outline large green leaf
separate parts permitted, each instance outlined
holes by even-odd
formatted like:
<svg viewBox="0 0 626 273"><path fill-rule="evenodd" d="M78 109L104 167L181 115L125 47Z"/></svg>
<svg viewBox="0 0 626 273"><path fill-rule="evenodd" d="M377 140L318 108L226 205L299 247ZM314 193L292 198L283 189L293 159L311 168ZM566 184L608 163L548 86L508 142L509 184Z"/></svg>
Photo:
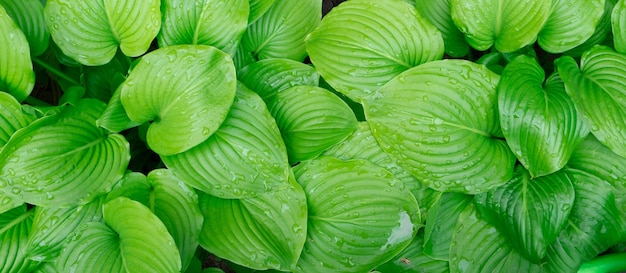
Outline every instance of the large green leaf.
<svg viewBox="0 0 626 273"><path fill-rule="evenodd" d="M626 0L619 0L613 9L611 15L611 21L614 45L616 51L621 53L626 54Z"/></svg>
<svg viewBox="0 0 626 273"><path fill-rule="evenodd" d="M310 86L295 86L277 93L275 98L268 106L280 130L287 149L289 160L292 164L318 156L325 150L343 140L353 133L358 126L358 122L353 112L346 103L333 93L323 88Z"/></svg>
<svg viewBox="0 0 626 273"><path fill-rule="evenodd" d="M22 108L19 102L12 96L4 92L0 92L0 149L7 143L12 135L18 130L24 127L31 123L35 118L34 116L26 114Z"/></svg>
<svg viewBox="0 0 626 273"><path fill-rule="evenodd" d="M224 199L205 194L200 194L200 207L205 218L202 232L200 236L200 243L203 248L216 255L247 267L258 270L269 269L275 269L283 271L293 271L306 239L307 224L307 207L305 194L302 189L295 181L293 175L289 175L289 182L270 193L260 194L254 197L242 199Z"/></svg>
<svg viewBox="0 0 626 273"><path fill-rule="evenodd" d="M226 117L234 98L236 87L235 70L231 58L225 53L213 47L202 45L177 45L159 49L146 54L134 68L126 80L121 86L121 101L131 121L142 123L152 121L147 133L147 142L151 149L162 155L171 155L186 151L206 140L215 132Z"/></svg>
<svg viewBox="0 0 626 273"><path fill-rule="evenodd" d="M193 1L181 0L163 0L162 7L163 14L161 31L158 37L160 47L179 44L201 44L213 46L227 53L233 54L248 24L248 20L250 9L248 0L231 0L227 1L219 0L197 0Z"/></svg>
<svg viewBox="0 0 626 273"><path fill-rule="evenodd" d="M44 11L46 22L50 30L51 35L56 45L62 50L64 54L76 60L85 65L102 65L108 63L114 56L119 47L125 55L135 57L145 53L161 27L160 0L145 0L141 1L135 0L47 0Z"/></svg>
<svg viewBox="0 0 626 273"><path fill-rule="evenodd" d="M41 1L37 0L0 0L0 6L3 6L10 17L11 17L24 33L29 43L31 55L36 56L41 55L48 47L50 35L49 31L44 19L44 8Z"/></svg>
<svg viewBox="0 0 626 273"><path fill-rule="evenodd" d="M58 270L62 272L91 272L95 273L116 272L138 273L143 272L165 273L180 272L181 268L181 261L174 241L161 221L146 207L140 203L124 197L119 197L106 203L103 207L104 222L92 222L81 226L77 232L69 238L67 246L61 251L57 263Z"/></svg>
<svg viewBox="0 0 626 273"><path fill-rule="evenodd" d="M275 121L270 114L260 97L240 84L238 88L237 95L228 116L220 128L209 139L188 151L172 156L161 156L163 162L179 177L191 186L212 195L222 198L246 198L272 191L287 183L290 169L288 162L286 149Z"/></svg>
<svg viewBox="0 0 626 273"><path fill-rule="evenodd" d="M475 199L477 207L485 219L499 230L508 240L512 247L529 260L539 264L545 255L548 246L552 244L566 224L574 202L574 189L568 175L562 171L553 174L532 179L528 172L523 167L518 166L514 178L502 187L488 193L477 195Z"/></svg>
<svg viewBox="0 0 626 273"><path fill-rule="evenodd" d="M585 42L571 50L564 53L570 56L580 57L583 53L591 48L596 45L601 44L610 43L614 36L611 35L612 27L611 23L612 19L612 11L618 0L605 0L604 9L603 15L598 23L592 36L588 38Z"/></svg>
<svg viewBox="0 0 626 273"><path fill-rule="evenodd" d="M526 259L510 245L505 235L501 233L492 225L482 218L480 214L471 202L460 215L454 232L453 239L450 246L450 273L463 272L474 272L478 273L485 272L541 272L542 266L531 262Z"/></svg>
<svg viewBox="0 0 626 273"><path fill-rule="evenodd" d="M626 157L626 56L616 52L608 47L596 46L583 54L580 63L580 69L574 59L567 56L559 58L555 62L558 72L565 84L567 93L571 96L577 109L598 140L619 155Z"/></svg>
<svg viewBox="0 0 626 273"><path fill-rule="evenodd" d="M590 131L579 116L572 100L567 94L563 83L559 77L553 75L544 83L545 76L542 68L536 60L522 54L505 67L498 88L498 100L500 119L503 133L509 146L523 165L528 169L532 177L538 177L558 171L565 165L574 149L585 137Z"/></svg>
<svg viewBox="0 0 626 273"><path fill-rule="evenodd" d="M307 239L295 272L367 272L380 264L387 262L409 245L422 223L418 205L415 199L402 182L398 180L387 170L368 161L358 159L343 161L333 157L324 156L310 161L303 162L294 169L297 179L306 192L309 211Z"/></svg>
<svg viewBox="0 0 626 273"><path fill-rule="evenodd" d="M249 0L249 5L250 9L248 23L253 23L258 19L274 4L275 0Z"/></svg>
<svg viewBox="0 0 626 273"><path fill-rule="evenodd" d="M486 50L493 46L500 52L512 52L520 49L534 42L537 38L538 34L548 19L551 13L552 1L538 0L526 1L528 0L510 0L506 1L498 0L450 0L451 4L451 15L456 25L465 34L470 45L476 49L481 51Z"/></svg>
<svg viewBox="0 0 626 273"><path fill-rule="evenodd" d="M26 211L26 205L23 205L4 213L0 214L0 273L29 272L30 265L36 265L27 259L25 254L26 245L33 221L32 211Z"/></svg>
<svg viewBox="0 0 626 273"><path fill-rule="evenodd" d="M429 61L440 59L444 51L444 45L440 31L418 13L414 7L405 2L397 0L390 0L382 2L378 0L353 0L341 4L326 15L317 29L310 34L306 41L306 47L311 60L323 78L335 89L357 102L373 93L381 86L403 71Z"/></svg>
<svg viewBox="0 0 626 273"><path fill-rule="evenodd" d="M7 13L7 12L0 4L0 92L7 92L15 97L19 101L23 101L31 92L34 87L35 81L35 75L33 70L28 42L24 34Z"/></svg>
<svg viewBox="0 0 626 273"><path fill-rule="evenodd" d="M450 246L455 229L456 224L460 214L464 211L468 204L472 202L472 197L468 195L456 193L442 193L437 201L429 211L426 220L423 249L424 254L434 259L446 261L450 258Z"/></svg>
<svg viewBox="0 0 626 273"><path fill-rule="evenodd" d="M453 57L461 57L467 55L469 52L469 46L464 35L457 27L452 19L451 14L450 0L421 0L419 1L415 1L415 6L420 14L421 14L440 30L442 35L445 47L445 53Z"/></svg>
<svg viewBox="0 0 626 273"><path fill-rule="evenodd" d="M500 77L481 65L462 60L444 60L426 63L402 73L378 90L378 94L369 98L363 102L366 116L373 133L381 147L408 172L433 189L469 193L485 192L507 182L512 176L515 157L503 140L499 139L501 133L497 110L497 101L496 86Z"/></svg>
<svg viewBox="0 0 626 273"><path fill-rule="evenodd" d="M541 47L548 52L555 53L561 53L580 45L593 35L598 24L604 13L605 0L552 0L552 5L549 17L545 25L538 34L538 42Z"/></svg>
<svg viewBox="0 0 626 273"><path fill-rule="evenodd" d="M95 121L105 107L104 103L91 99L85 99L75 106L67 106L58 114L39 119L14 134L0 153L0 189L30 204L45 206L70 206L88 203L99 195L108 191L114 183L122 177L130 159L129 144L123 136L116 134L108 134L96 127Z"/></svg>
<svg viewBox="0 0 626 273"><path fill-rule="evenodd" d="M413 240L404 250L391 260L383 264L376 267L376 271L383 273L409 273L413 272L434 273L448 273L449 271L448 261L442 261L433 259L424 253L423 245L424 243L424 233L420 230Z"/></svg>
<svg viewBox="0 0 626 273"><path fill-rule="evenodd" d="M250 54L257 60L272 58L285 58L297 61L303 61L307 55L304 42L305 37L318 25L321 18L321 12L322 0L281 0L275 2L261 17L251 24L248 27L242 38L240 47L246 54Z"/></svg>

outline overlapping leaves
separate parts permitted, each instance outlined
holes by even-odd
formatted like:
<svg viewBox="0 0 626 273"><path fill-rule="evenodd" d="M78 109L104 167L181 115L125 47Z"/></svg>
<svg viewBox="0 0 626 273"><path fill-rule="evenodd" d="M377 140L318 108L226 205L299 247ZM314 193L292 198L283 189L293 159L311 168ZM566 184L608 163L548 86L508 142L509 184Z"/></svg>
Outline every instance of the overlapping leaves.
<svg viewBox="0 0 626 273"><path fill-rule="evenodd" d="M33 69L28 42L24 34L11 18L1 4L0 7L0 57L0 91L7 92L15 97L20 101L24 100L31 92L35 83L35 75Z"/></svg>

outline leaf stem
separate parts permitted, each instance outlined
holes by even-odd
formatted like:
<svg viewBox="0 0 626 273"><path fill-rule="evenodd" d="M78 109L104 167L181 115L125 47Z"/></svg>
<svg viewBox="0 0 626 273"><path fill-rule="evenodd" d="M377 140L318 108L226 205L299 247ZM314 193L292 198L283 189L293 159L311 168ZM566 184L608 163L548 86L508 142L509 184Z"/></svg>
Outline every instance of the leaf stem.
<svg viewBox="0 0 626 273"><path fill-rule="evenodd" d="M61 78L70 82L71 84L76 85L81 85L80 83L61 71L51 66L47 63L37 58L33 58L32 60L36 63L43 67L51 73Z"/></svg>
<svg viewBox="0 0 626 273"><path fill-rule="evenodd" d="M26 103L32 106L40 106L45 107L52 106L52 105L44 101L32 96L28 96L24 101Z"/></svg>
<svg viewBox="0 0 626 273"><path fill-rule="evenodd" d="M626 271L626 252L621 252L623 253L618 253L599 256L592 260L582 264L578 272L579 273L584 273L615 272L621 272Z"/></svg>

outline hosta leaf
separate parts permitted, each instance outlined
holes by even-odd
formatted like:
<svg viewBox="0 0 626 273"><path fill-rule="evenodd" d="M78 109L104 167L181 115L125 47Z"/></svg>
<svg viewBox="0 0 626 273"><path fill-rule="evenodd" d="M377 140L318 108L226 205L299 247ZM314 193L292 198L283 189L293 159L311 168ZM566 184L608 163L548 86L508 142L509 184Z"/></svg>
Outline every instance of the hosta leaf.
<svg viewBox="0 0 626 273"><path fill-rule="evenodd" d="M239 41L247 26L250 9L248 0L232 0L228 1L214 0L197 0L193 1L179 0L163 0L163 8L162 27L158 37L160 47L179 44L200 44L212 46L230 54L234 53Z"/></svg>
<svg viewBox="0 0 626 273"><path fill-rule="evenodd" d="M605 0L604 7L604 12L601 18L596 27L594 32L591 37L587 39L584 43L566 52L565 51L565 55L580 57L583 53L591 48L596 45L601 44L609 43L613 38L611 34L612 29L611 20L612 11L618 0Z"/></svg>
<svg viewBox="0 0 626 273"><path fill-rule="evenodd" d="M31 55L36 56L40 55L47 49L50 35L49 31L44 19L44 9L41 1L35 0L0 0L0 5L4 7L9 16L11 17L24 33L29 43Z"/></svg>
<svg viewBox="0 0 626 273"><path fill-rule="evenodd" d="M133 1L113 0L100 0L96 1L82 0L48 0L44 8L46 23L50 29L50 33L55 43L62 50L64 54L78 61L82 64L94 66L106 64L113 58L119 46L124 55L135 57L144 54L159 31L161 24L160 0Z"/></svg>
<svg viewBox="0 0 626 273"><path fill-rule="evenodd" d="M35 261L44 262L53 262L65 244L65 240L79 227L87 223L94 221L100 221L102 218L102 204L101 199L97 199L83 206L59 208L51 208L38 206L34 210L34 219L31 232L27 241L27 247L28 258Z"/></svg>
<svg viewBox="0 0 626 273"><path fill-rule="evenodd" d="M235 71L231 58L223 52L213 47L202 45L178 45L159 49L146 54L134 68L126 80L121 86L121 101L131 121L142 123L152 121L147 133L147 142L151 149L162 155L172 155L188 150L209 138L218 128L226 117L234 98L236 87Z"/></svg>
<svg viewBox="0 0 626 273"><path fill-rule="evenodd" d="M0 191L0 214L1 214L19 206L25 203L23 201L18 197L10 194L3 191Z"/></svg>
<svg viewBox="0 0 626 273"><path fill-rule="evenodd" d="M289 157L289 162L293 164L297 162L313 158L317 156L330 147L348 137L357 128L358 124L356 117L347 104L334 94L323 88L308 86L296 86L277 93L275 99L268 106L281 132Z"/></svg>
<svg viewBox="0 0 626 273"><path fill-rule="evenodd" d="M368 161L358 159L343 161L333 157L324 156L310 161L303 162L294 169L297 181L302 185L306 193L309 212L307 239L295 272L367 272L378 265L388 261L408 246L422 223L418 205L412 194L389 171Z"/></svg>
<svg viewBox="0 0 626 273"><path fill-rule="evenodd" d="M413 240L404 250L391 260L386 263L376 267L376 271L383 273L409 273L413 272L434 273L446 273L450 271L447 261L442 261L433 259L426 255L423 248L424 240L424 233L419 231Z"/></svg>
<svg viewBox="0 0 626 273"><path fill-rule="evenodd" d="M357 102L370 94L397 75L410 68L429 61L440 59L444 51L444 44L440 31L424 18L418 14L414 7L403 1L393 0L382 3L377 0L353 0L341 4L324 17L319 27L309 35L306 41L306 47L311 60L323 78L335 89Z"/></svg>
<svg viewBox="0 0 626 273"><path fill-rule="evenodd" d="M505 183L512 177L515 158L505 142L497 138L501 133L498 119L496 86L500 77L481 65L462 60L444 60L426 63L402 73L378 90L377 95L370 97L363 102L366 116L373 133L381 147L408 172L433 189L469 193L476 193L489 190Z"/></svg>
<svg viewBox="0 0 626 273"><path fill-rule="evenodd" d="M443 193L430 210L426 220L426 224L424 237L423 252L431 258L446 261L450 258L450 246L457 221L460 215L472 200L471 196L457 193Z"/></svg>
<svg viewBox="0 0 626 273"><path fill-rule="evenodd" d="M126 56L118 52L118 54L107 64L100 66L87 66L83 67L83 73L82 77L85 83L86 97L96 98L104 102L109 102L114 92L121 83L119 79L125 80L132 61Z"/></svg>
<svg viewBox="0 0 626 273"><path fill-rule="evenodd" d="M242 37L241 46L244 52L250 54L257 60L272 58L285 58L297 61L303 61L307 55L304 42L305 37L318 25L321 18L321 0L283 0L277 1L258 19L253 23L249 25L247 30Z"/></svg>
<svg viewBox="0 0 626 273"><path fill-rule="evenodd" d="M312 66L288 59L266 59L252 63L237 71L238 80L261 96L262 99L268 104L272 101L278 92L291 87L303 85L314 86L319 86L319 75L316 70Z"/></svg>
<svg viewBox="0 0 626 273"><path fill-rule="evenodd" d="M547 272L576 272L582 263L591 259L617 243L626 241L626 218L616 206L615 197L612 186L601 178L594 174L568 167L566 171L572 179L576 197L566 226L557 239L548 249L546 258Z"/></svg>
<svg viewBox="0 0 626 273"><path fill-rule="evenodd" d="M200 240L202 247L218 256L250 268L260 270L266 269L293 270L300 254L306 238L307 209L305 195L302 189L295 181L293 175L289 175L289 182L274 192L262 194L250 198L240 199L224 199L200 193L200 208L205 218Z"/></svg>
<svg viewBox="0 0 626 273"><path fill-rule="evenodd" d="M120 132L127 129L139 126L143 123L131 121L123 106L121 99L121 88L117 88L113 94L108 102L107 106L100 117L96 121L96 125L100 127L104 128L111 132ZM119 81L118 84L122 84L125 79L121 78L114 77L113 81Z"/></svg>
<svg viewBox="0 0 626 273"><path fill-rule="evenodd" d="M274 4L275 0L249 0L249 5L250 9L248 22L249 24L253 23L258 19Z"/></svg>
<svg viewBox="0 0 626 273"><path fill-rule="evenodd" d="M450 273L464 272L541 272L542 267L527 260L520 254L509 244L505 235L501 233L493 226L483 219L474 205L470 203L460 215L454 233L450 251Z"/></svg>
<svg viewBox="0 0 626 273"><path fill-rule="evenodd" d="M548 52L555 53L561 53L580 45L593 35L598 24L604 13L605 0L552 0L552 7L550 15L545 25L538 34L538 42L541 47Z"/></svg>
<svg viewBox="0 0 626 273"><path fill-rule="evenodd" d="M574 149L585 137L590 131L579 116L572 100L567 94L563 83L558 77L552 76L544 83L544 71L536 60L530 57L523 55L516 58L504 68L498 88L498 100L500 119L503 133L509 146L523 165L528 169L532 177L537 177L549 174L560 170L566 163Z"/></svg>
<svg viewBox="0 0 626 273"><path fill-rule="evenodd" d="M80 227L79 231L68 239L68 245L61 253L57 262L57 268L62 272L92 272L96 273L103 272L149 272L162 273L180 272L181 266L180 258L174 241L161 221L146 207L140 203L124 197L120 197L107 202L103 207L104 222L91 222Z"/></svg>
<svg viewBox="0 0 626 273"><path fill-rule="evenodd" d="M98 100L87 99L74 106L67 106L58 114L39 119L14 134L0 153L0 189L17 196L25 202L40 206L70 206L88 203L99 195L108 191L115 182L121 178L129 162L129 144L123 136L116 134L108 134L95 126L95 121L104 108L104 104Z"/></svg>
<svg viewBox="0 0 626 273"><path fill-rule="evenodd" d="M171 156L161 156L163 162L179 177L191 186L221 198L246 198L274 190L287 182L290 169L288 163L286 150L277 126L260 97L240 84L238 88L237 96L226 119L220 128L206 141L186 152Z"/></svg>
<svg viewBox="0 0 626 273"><path fill-rule="evenodd" d="M459 30L452 19L451 14L450 0L422 0L415 2L415 6L420 14L421 14L440 30L442 35L445 47L445 53L453 57L461 57L467 55L469 52L469 46L463 33L459 31Z"/></svg>
<svg viewBox="0 0 626 273"><path fill-rule="evenodd" d="M5 9L0 4L0 91L7 92L15 97L19 101L23 101L31 92L35 83L35 76L32 65L28 42L24 34L7 13Z"/></svg>
<svg viewBox="0 0 626 273"><path fill-rule="evenodd" d="M484 219L497 228L508 240L512 247L529 260L539 264L546 253L548 246L554 242L561 231L565 226L573 204L575 194L569 176L563 172L558 172L553 174L532 179L527 171L522 167L517 167L515 177L502 187L488 193L477 195L475 199L477 207Z"/></svg>
<svg viewBox="0 0 626 273"><path fill-rule="evenodd" d="M24 113L20 104L14 97L4 92L0 92L0 149L8 142L10 137L19 129L25 127L36 118L31 115Z"/></svg>
<svg viewBox="0 0 626 273"><path fill-rule="evenodd" d="M504 1L498 0L450 0L451 4L451 16L457 26L465 35L470 45L476 49L481 51L486 50L493 46L500 52L512 52L532 43L536 40L538 34L550 16L552 1L537 1L515 0Z"/></svg>
<svg viewBox="0 0 626 273"><path fill-rule="evenodd" d="M584 54L580 62L580 69L573 58L567 56L559 58L555 62L558 72L565 84L567 93L571 96L577 109L597 139L620 156L626 156L626 56L616 52L609 48L602 46L596 46Z"/></svg>
<svg viewBox="0 0 626 273"><path fill-rule="evenodd" d="M0 272L3 273L24 272L28 272L32 262L25 258L25 248L31 228L33 220L31 211L26 211L26 205L23 205L1 214L0 215Z"/></svg>
<svg viewBox="0 0 626 273"><path fill-rule="evenodd" d="M611 21L614 45L616 51L625 54L626 52L626 0L619 0L612 11L611 16Z"/></svg>

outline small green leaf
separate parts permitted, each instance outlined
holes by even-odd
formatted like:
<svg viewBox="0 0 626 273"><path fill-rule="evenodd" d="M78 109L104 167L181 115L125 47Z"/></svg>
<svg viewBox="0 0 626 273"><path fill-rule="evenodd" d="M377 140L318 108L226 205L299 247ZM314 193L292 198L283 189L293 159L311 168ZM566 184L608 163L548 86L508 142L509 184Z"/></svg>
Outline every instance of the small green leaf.
<svg viewBox="0 0 626 273"><path fill-rule="evenodd" d="M251 24L253 23L269 10L269 9L275 2L275 0L249 0L249 5L250 9L248 23Z"/></svg>
<svg viewBox="0 0 626 273"><path fill-rule="evenodd" d="M309 212L307 239L295 272L367 272L379 265L390 260L408 246L422 223L419 208L415 199L402 182L396 179L389 171L368 161L357 159L344 161L331 157L324 156L302 163L294 168L297 181L302 185L306 193Z"/></svg>
<svg viewBox="0 0 626 273"><path fill-rule="evenodd" d="M470 45L476 49L482 51L486 50L493 46L500 52L512 52L520 49L534 42L537 38L537 36L550 16L552 1L537 1L515 0L504 1L500 0L450 0L452 18L457 26L465 35Z"/></svg>
<svg viewBox="0 0 626 273"><path fill-rule="evenodd" d="M186 151L206 140L215 132L226 117L234 98L236 87L235 70L231 58L225 53L213 47L202 45L177 45L158 49L146 54L134 68L126 80L121 86L121 101L131 121L142 123L152 121L147 133L147 142L150 148L160 155L172 155Z"/></svg>
<svg viewBox="0 0 626 273"><path fill-rule="evenodd" d="M83 0L50 0L46 2L44 11L46 21L55 44L68 56L85 65L97 66L108 63L114 56L119 47L125 55L135 57L142 55L148 50L151 43L158 33L161 26L160 0L131 1L115 0L101 0L97 1Z"/></svg>
<svg viewBox="0 0 626 273"><path fill-rule="evenodd" d="M429 21L441 31L445 47L445 53L453 57L461 57L467 55L469 52L469 45L465 38L464 34L459 30L452 19L451 14L450 0L421 0L414 3L419 13L429 20Z"/></svg>
<svg viewBox="0 0 626 273"><path fill-rule="evenodd" d="M12 96L4 92L0 92L0 150L7 143L12 135L18 130L26 126L32 122L36 118L34 116L26 114L22 108L19 102Z"/></svg>
<svg viewBox="0 0 626 273"><path fill-rule="evenodd" d="M544 26L538 34L538 42L542 49L551 53L561 53L580 45L592 36L604 13L605 0L552 0L552 5L550 14L548 19Z"/></svg>
<svg viewBox="0 0 626 273"><path fill-rule="evenodd" d="M28 42L24 34L7 13L7 12L0 4L0 58L3 62L0 62L0 92L7 92L15 97L19 101L23 101L31 92L34 87L35 81L35 74L33 70Z"/></svg>
<svg viewBox="0 0 626 273"><path fill-rule="evenodd" d="M472 201L471 196L457 193L442 193L437 201L429 211L427 217L424 238L423 253L434 259L445 261L449 260L450 254L450 244L452 240L456 224L460 214Z"/></svg>
<svg viewBox="0 0 626 273"><path fill-rule="evenodd" d="M378 90L376 95L369 97L363 103L368 122L376 139L383 149L408 172L430 187L437 190L461 192L470 194L487 191L503 184L512 177L515 157L503 140L499 139L500 131L500 124L497 111L497 100L496 87L500 77L481 65L462 60L444 60L426 63L402 73Z"/></svg>
<svg viewBox="0 0 626 273"><path fill-rule="evenodd" d="M334 94L323 88L308 86L295 86L277 93L275 98L268 106L280 130L285 143L291 164L316 157L330 147L345 139L356 130L358 123L354 114L347 104Z"/></svg>
<svg viewBox="0 0 626 273"><path fill-rule="evenodd" d="M239 41L247 26L250 9L248 0L232 0L228 1L214 0L197 0L193 1L181 0L163 0L162 7L162 27L158 37L160 47L182 44L200 44L212 46L230 54L234 53Z"/></svg>
<svg viewBox="0 0 626 273"><path fill-rule="evenodd" d="M29 268L37 264L27 259L26 255L26 245L33 221L32 211L26 211L26 205L22 205L4 213L0 214L0 273L26 272L30 272Z"/></svg>
<svg viewBox="0 0 626 273"><path fill-rule="evenodd" d="M9 16L11 17L24 33L29 43L30 47L31 56L38 56L45 52L48 47L50 34L44 18L44 8L41 1L35 0L0 0L0 6L4 7Z"/></svg>
<svg viewBox="0 0 626 273"><path fill-rule="evenodd" d="M424 18L418 14L414 7L405 2L396 0L381 2L377 0L353 0L341 4L324 17L319 27L309 35L306 41L306 46L311 60L323 78L335 89L339 92L358 102L365 97L372 95L377 89L397 75L410 68L442 57L444 52L444 44L440 31Z"/></svg>
<svg viewBox="0 0 626 273"><path fill-rule="evenodd" d="M623 54L626 54L626 0L619 0L613 9L611 15L611 21L614 45L616 51Z"/></svg>
<svg viewBox="0 0 626 273"><path fill-rule="evenodd" d="M383 273L410 273L415 272L442 273L446 273L450 272L448 262L434 259L425 254L423 249L424 241L424 233L420 231L410 244L400 253L398 255L388 262L376 267L376 271Z"/></svg>

